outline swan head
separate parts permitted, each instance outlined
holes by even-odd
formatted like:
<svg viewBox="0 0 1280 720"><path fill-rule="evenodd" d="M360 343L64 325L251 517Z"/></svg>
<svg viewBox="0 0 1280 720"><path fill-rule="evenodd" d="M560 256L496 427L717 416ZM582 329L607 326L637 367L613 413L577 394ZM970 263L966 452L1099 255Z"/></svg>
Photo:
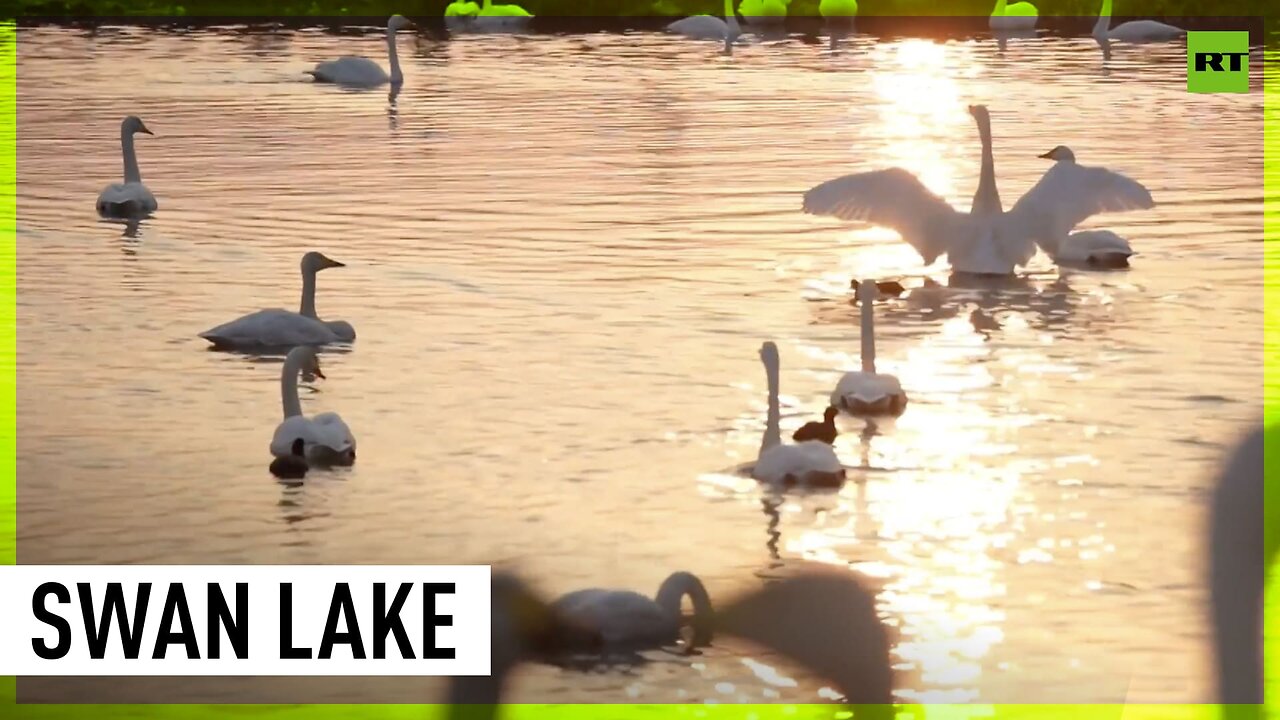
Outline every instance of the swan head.
<svg viewBox="0 0 1280 720"><path fill-rule="evenodd" d="M407 27L413 27L414 23L398 13L390 17L388 21L387 28L389 31L394 32Z"/></svg>
<svg viewBox="0 0 1280 720"><path fill-rule="evenodd" d="M1059 145L1046 153L1039 155L1038 158L1051 159L1055 161L1071 162L1075 162L1075 157L1073 152L1066 146Z"/></svg>
<svg viewBox="0 0 1280 720"><path fill-rule="evenodd" d="M302 270L304 274L315 273L328 268L341 267L345 267L345 264L331 259L319 252L312 251L304 254L301 264Z"/></svg>
<svg viewBox="0 0 1280 720"><path fill-rule="evenodd" d="M130 135L138 133L142 133L150 135L155 135L145 125L141 119L136 116L127 116L122 123L122 133Z"/></svg>
<svg viewBox="0 0 1280 720"><path fill-rule="evenodd" d="M760 357L763 363L767 366L777 366L779 362L779 354L778 349L775 343L771 341L767 341L762 344L759 353Z"/></svg>
<svg viewBox="0 0 1280 720"><path fill-rule="evenodd" d="M968 110L969 114L976 120L980 122L989 120L989 111L985 105L969 105Z"/></svg>
<svg viewBox="0 0 1280 720"><path fill-rule="evenodd" d="M859 303L869 304L875 302L879 297L879 289L877 283L872 280L860 280L857 285L856 297Z"/></svg>
<svg viewBox="0 0 1280 720"><path fill-rule="evenodd" d="M302 372L310 374L322 379L327 379L321 370L316 348L309 346L297 346L287 355L286 362L294 361Z"/></svg>

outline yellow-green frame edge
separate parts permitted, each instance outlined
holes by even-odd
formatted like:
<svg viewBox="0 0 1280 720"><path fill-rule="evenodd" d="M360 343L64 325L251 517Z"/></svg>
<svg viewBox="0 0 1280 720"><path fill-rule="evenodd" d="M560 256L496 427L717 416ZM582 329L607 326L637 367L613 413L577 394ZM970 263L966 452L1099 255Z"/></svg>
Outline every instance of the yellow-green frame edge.
<svg viewBox="0 0 1280 720"><path fill-rule="evenodd" d="M0 563L16 564L16 337L17 277L16 212L17 156L16 152L17 32L13 21L0 21L0 115L5 120L0 130L0 374L0 458L4 464L0 482ZM91 717L99 720L148 718L193 720L249 713L290 720L353 717L421 720L442 715L443 706L435 705L18 705L14 677L0 678L0 718L44 720L67 717ZM1280 422L1280 272L1280 56L1280 50L1266 53L1264 83L1264 416L1268 425ZM691 717L709 720L787 720L804 717L849 717L829 705L513 705L503 708L504 718L586 720ZM959 720L967 718L1073 720L1181 720L1219 718L1222 709L1215 705L933 705L903 707L899 717L917 720ZM1269 582L1264 605L1268 708L1274 706L1277 695L1275 668L1280 667L1280 644L1274 641L1275 630L1280 629L1277 594ZM1265 495L1267 534L1280 500L1275 483L1268 483ZM1272 477L1280 457L1267 442L1265 463L1267 476Z"/></svg>

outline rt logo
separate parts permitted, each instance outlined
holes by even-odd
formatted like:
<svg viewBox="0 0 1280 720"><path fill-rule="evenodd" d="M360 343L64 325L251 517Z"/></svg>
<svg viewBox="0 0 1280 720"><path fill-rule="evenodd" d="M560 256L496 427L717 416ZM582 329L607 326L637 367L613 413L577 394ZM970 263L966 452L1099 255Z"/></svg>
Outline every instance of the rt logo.
<svg viewBox="0 0 1280 720"><path fill-rule="evenodd" d="M1245 31L1193 31L1188 33L1187 91L1194 93L1247 93L1249 89L1249 34Z"/></svg>

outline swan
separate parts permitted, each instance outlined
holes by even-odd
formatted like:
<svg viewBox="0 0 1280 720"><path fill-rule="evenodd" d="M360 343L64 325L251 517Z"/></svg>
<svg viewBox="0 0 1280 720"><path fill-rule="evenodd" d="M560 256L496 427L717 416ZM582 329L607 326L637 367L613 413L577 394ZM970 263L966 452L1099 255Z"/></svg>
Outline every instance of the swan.
<svg viewBox="0 0 1280 720"><path fill-rule="evenodd" d="M487 30L506 30L523 29L534 16L520 6L513 4L503 4L493 5L491 0L483 0L483 5L480 9L474 22L477 28Z"/></svg>
<svg viewBox="0 0 1280 720"><path fill-rule="evenodd" d="M145 125L141 119L135 116L127 116L121 123L121 141L124 170L124 182L107 186L100 194L96 203L97 212L103 216L132 217L149 214L159 208L153 193L142 183L135 150L133 137L135 133L153 134Z"/></svg>
<svg viewBox="0 0 1280 720"><path fill-rule="evenodd" d="M336 342L349 342L355 339L355 329L346 321L323 321L318 318L315 308L316 274L323 269L346 266L345 264L331 259L321 253L312 251L305 254L300 262L303 281L300 311L296 313L282 309L266 309L249 314L201 333L199 337L206 339L216 348L253 349L285 348L300 345L320 345Z"/></svg>
<svg viewBox="0 0 1280 720"><path fill-rule="evenodd" d="M789 0L741 0L738 7L738 11L749 24L765 26L778 26L785 25Z"/></svg>
<svg viewBox="0 0 1280 720"><path fill-rule="evenodd" d="M460 31L469 29L473 24L480 11L480 5L469 0L454 0L445 9L444 16L447 29L451 31Z"/></svg>
<svg viewBox="0 0 1280 720"><path fill-rule="evenodd" d="M712 606L710 598L702 582L691 573L680 571L672 574L661 584L654 599L626 590L585 589L563 595L551 605L554 610L582 626L597 629L606 648L631 651L657 648L675 643L680 638L681 602L686 595L691 599L694 610L692 648L705 646L711 643Z"/></svg>
<svg viewBox="0 0 1280 720"><path fill-rule="evenodd" d="M819 4L819 12L829 25L851 25L857 16L858 8L856 0L821 0ZM832 49L834 49L835 35L832 39Z"/></svg>
<svg viewBox="0 0 1280 720"><path fill-rule="evenodd" d="M305 455L305 440L300 437L295 439L290 447L290 454L282 457L277 457L271 464L269 468L271 473L280 479L300 479L306 476L309 468Z"/></svg>
<svg viewBox="0 0 1280 720"><path fill-rule="evenodd" d="M1154 208L1155 204L1149 191L1141 184L1125 176L1103 168L1079 165L1071 149L1060 145L1038 157L1054 160L1054 164L1042 177L1015 205L1011 212L1020 225L1020 231L1029 234L1046 254L1060 264L1079 263L1109 267L1127 265L1127 258L1134 254L1127 241L1108 231L1092 231L1068 234L1078 224L1094 214Z"/></svg>
<svg viewBox="0 0 1280 720"><path fill-rule="evenodd" d="M806 564L790 576L734 598L713 616L715 633L739 637L786 657L835 685L857 720L893 720L893 670L890 659L891 636L877 614L875 595L850 573ZM448 720L489 720L497 717L506 683L522 662L551 661L568 653L597 651L603 643L599 630L568 617L510 572L495 572L491 580L491 675L450 677L447 684Z"/></svg>
<svg viewBox="0 0 1280 720"><path fill-rule="evenodd" d="M270 446L271 453L277 458L291 457L296 440L304 440L306 460L311 464L334 465L352 465L356 456L356 442L348 427L336 413L328 412L309 418L303 416L297 390L297 380L300 372L308 372L323 380L315 347L299 346L291 350L284 363L281 375L281 393L284 419L276 428Z"/></svg>
<svg viewBox="0 0 1280 720"><path fill-rule="evenodd" d="M403 28L413 27L413 23L403 16L396 14L389 18L386 31L386 40L391 71L390 76L375 62L367 58L356 56L344 56L336 60L317 64L314 70L307 71L316 81L357 86L375 86L387 83L398 84L403 83L403 77L399 63L395 42L397 31Z"/></svg>
<svg viewBox="0 0 1280 720"><path fill-rule="evenodd" d="M1019 31L1034 30L1038 20L1038 10L1031 2L1017 2L1006 5L1006 0L998 0L989 19L989 28L994 31Z"/></svg>
<svg viewBox="0 0 1280 720"><path fill-rule="evenodd" d="M908 399L897 378L889 374L877 373L875 367L874 312L873 306L879 292L874 281L864 280L859 283L857 295L861 305L861 371L848 372L841 378L831 396L831 405L860 416L898 416L905 410Z"/></svg>
<svg viewBox="0 0 1280 720"><path fill-rule="evenodd" d="M724 0L724 19L709 15L698 15L687 17L669 24L665 27L668 32L679 34L691 39L706 39L723 40L728 51L741 33L732 5L732 0Z"/></svg>
<svg viewBox="0 0 1280 720"><path fill-rule="evenodd" d="M802 442L810 440L817 440L832 446L838 434L835 419L839 412L838 407L828 406L824 412L824 418L822 422L812 421L806 424L793 433L792 439L797 442Z"/></svg>
<svg viewBox="0 0 1280 720"><path fill-rule="evenodd" d="M1093 29L1093 36L1103 48L1105 53L1109 51L1108 42L1113 41L1136 43L1169 41L1185 36L1187 31L1178 27L1152 20L1138 20L1123 23L1113 28L1109 28L1112 9L1112 0L1103 0L1099 16Z"/></svg>
<svg viewBox="0 0 1280 720"><path fill-rule="evenodd" d="M968 107L978 126L982 145L982 158L978 187L969 213L957 211L905 169L896 168L852 174L824 182L810 189L803 198L804 212L891 227L916 249L927 266L946 253L954 272L973 275L1010 275L1018 265L1025 265L1035 253L1037 243L1052 246L1079 222L1098 212L1114 210L1133 202L1124 198L1132 188L1127 178L1099 168L1054 168L1008 212L1004 212L996 184L989 113L984 105ZM1087 176L1091 182L1069 181ZM1065 221L1071 221L1066 228L1059 227Z"/></svg>
<svg viewBox="0 0 1280 720"><path fill-rule="evenodd" d="M1209 541L1209 579L1214 637L1215 665L1220 703L1240 706L1251 705L1256 707L1237 707L1228 717L1262 718L1261 705L1264 700L1262 650L1264 588L1280 541L1275 516L1277 504L1266 500L1268 493L1263 449L1274 441L1274 429L1259 429L1249 432L1228 458L1219 474L1211 501Z"/></svg>
<svg viewBox="0 0 1280 720"><path fill-rule="evenodd" d="M845 470L831 445L815 440L783 445L780 437L779 382L779 356L777 346L772 342L765 342L759 352L767 374L769 390L767 423L757 461L752 470L752 477L765 483L787 485L798 484L829 487L838 486L845 481Z"/></svg>

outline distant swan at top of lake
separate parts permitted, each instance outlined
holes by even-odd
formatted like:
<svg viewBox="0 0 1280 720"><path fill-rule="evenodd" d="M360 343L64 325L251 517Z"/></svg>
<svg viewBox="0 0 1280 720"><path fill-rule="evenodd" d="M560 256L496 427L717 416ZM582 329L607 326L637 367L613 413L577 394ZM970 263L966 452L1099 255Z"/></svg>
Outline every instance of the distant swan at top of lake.
<svg viewBox="0 0 1280 720"><path fill-rule="evenodd" d="M281 394L284 420L277 426L270 444L270 452L277 458L291 457L297 440L303 440L306 460L311 463L325 465L352 465L356 458L356 442L346 423L334 412L319 413L310 419L303 415L297 389L297 383L300 372L307 372L323 379L315 347L299 346L290 351L284 363L281 374Z"/></svg>
<svg viewBox="0 0 1280 720"><path fill-rule="evenodd" d="M349 342L355 339L355 329L345 321L323 321L318 318L315 307L316 275L322 269L346 266L315 251L304 254L301 263L303 284L300 309L297 313L281 309L260 310L199 334L217 348L238 349L266 349L292 347L299 345L322 345L335 342Z"/></svg>
<svg viewBox="0 0 1280 720"><path fill-rule="evenodd" d="M133 134L140 133L153 135L140 118L128 115L122 122L120 132L124 171L124 182L107 186L100 194L95 205L100 215L115 217L134 217L151 213L159 207L153 194L142 182L134 146Z"/></svg>
<svg viewBox="0 0 1280 720"><path fill-rule="evenodd" d="M491 0L483 0L483 4L473 22L473 26L477 29L488 31L503 31L520 30L526 27L534 16L518 4L493 4Z"/></svg>
<svg viewBox="0 0 1280 720"><path fill-rule="evenodd" d="M629 590L586 589L565 594L552 604L552 608L563 617L583 627L599 631L606 649L634 651L655 648L673 644L680 638L682 597L689 596L694 609L692 647L709 645L712 638L712 609L710 597L701 581L691 573L681 571L672 574L661 584L654 599Z"/></svg>
<svg viewBox="0 0 1280 720"><path fill-rule="evenodd" d="M1038 20L1038 10L1031 2L1017 2L1010 4L1006 4L1006 0L998 0L989 19L989 26L992 31L1025 31L1034 29Z"/></svg>
<svg viewBox="0 0 1280 720"><path fill-rule="evenodd" d="M1128 197L1137 183L1102 168L1053 168L1007 212L1003 208L997 187L993 155L990 116L985 105L969 106L978 128L983 149L977 190L969 213L959 212L907 170L896 168L851 174L819 184L804 194L803 209L808 213L890 227L918 251L927 266L946 253L954 272L975 275L1010 275L1018 266L1027 264L1036 252L1037 242L1048 252L1072 227L1095 213L1129 208L1134 200Z"/></svg>
<svg viewBox="0 0 1280 720"><path fill-rule="evenodd" d="M1109 27L1111 17L1113 0L1103 0L1099 16L1093 29L1093 37L1103 46L1104 52L1109 52L1108 41L1116 41L1132 43L1165 42L1186 36L1187 31L1178 27L1148 19L1126 22L1114 27Z"/></svg>
<svg viewBox="0 0 1280 720"><path fill-rule="evenodd" d="M1018 202L1011 212L1020 214L1024 228L1044 252L1061 265L1071 264L1110 268L1127 266L1129 257L1134 254L1127 241L1110 231L1086 231L1071 233L1075 226L1095 213L1154 208L1155 202L1146 187L1131 178L1104 168L1079 165L1071 148L1059 145L1038 157L1053 160L1054 164Z"/></svg>
<svg viewBox="0 0 1280 720"><path fill-rule="evenodd" d="M757 460L752 470L752 477L760 481L777 485L805 485L817 487L837 487L845 482L845 470L832 446L816 439L792 444L783 444L780 433L779 384L779 356L777 346L772 342L765 342L759 352L768 379L768 413L766 427Z"/></svg>
<svg viewBox="0 0 1280 720"><path fill-rule="evenodd" d="M450 31L458 31L470 29L480 11L480 5L470 0L453 0L446 8L444 14L446 26Z"/></svg>
<svg viewBox="0 0 1280 720"><path fill-rule="evenodd" d="M858 286L857 293L861 308L861 370L846 373L839 381L830 398L831 405L844 409L853 414L867 416L898 416L906 409L907 397L896 377L890 374L877 372L875 364L874 319L874 303L878 296L877 284L870 280L862 280Z"/></svg>
<svg viewBox="0 0 1280 720"><path fill-rule="evenodd" d="M389 17L386 32L386 40L391 71L390 76L375 62L367 58L358 56L344 56L336 60L317 64L315 69L307 72L313 76L316 81L355 86L377 86L389 82L396 84L403 83L403 77L399 63L395 41L397 31L403 28L412 27L413 23L399 14Z"/></svg>
<svg viewBox="0 0 1280 720"><path fill-rule="evenodd" d="M739 0L738 11L749 24L764 26L783 26L786 22L789 0Z"/></svg>
<svg viewBox="0 0 1280 720"><path fill-rule="evenodd" d="M726 51L730 50L733 44L741 34L741 29L737 21L731 0L724 0L724 19L709 15L697 15L684 18L671 23L665 27L667 31L692 39L704 39L723 40Z"/></svg>

